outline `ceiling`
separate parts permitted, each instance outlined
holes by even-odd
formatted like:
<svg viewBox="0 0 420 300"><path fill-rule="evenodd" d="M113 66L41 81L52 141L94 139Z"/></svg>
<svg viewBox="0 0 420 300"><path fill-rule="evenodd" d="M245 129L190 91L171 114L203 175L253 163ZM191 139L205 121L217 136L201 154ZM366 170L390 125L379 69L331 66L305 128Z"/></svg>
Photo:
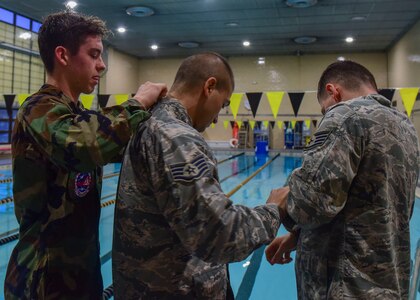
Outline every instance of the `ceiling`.
<svg viewBox="0 0 420 300"><path fill-rule="evenodd" d="M127 0L78 0L79 4L74 10L88 14L92 14L104 19L114 34L108 41L113 47L121 51L141 58L160 57L184 57L194 53L206 51L215 51L227 56L237 56L248 55L259 56L283 54L343 53L356 52L386 51L408 31L420 18L420 0L318 0L317 4L308 8L291 8L282 0L145 0L141 1ZM0 7L12 10L41 22L45 15L64 9L64 1L56 0L0 0ZM132 6L146 6L154 9L155 15L140 18L127 15L125 9ZM317 38L316 42L304 45L294 42L294 38L302 36L313 36ZM178 42L193 41L199 43L200 47L191 49L178 47ZM354 37L355 41L349 45L343 40L348 36ZM121 34L115 29L120 26L125 26L127 31ZM249 40L251 44L248 48L242 45L243 40ZM149 47L155 42L159 47L155 52ZM362 17L364 20L353 20L354 17ZM227 23L237 23L237 26L228 26Z"/></svg>

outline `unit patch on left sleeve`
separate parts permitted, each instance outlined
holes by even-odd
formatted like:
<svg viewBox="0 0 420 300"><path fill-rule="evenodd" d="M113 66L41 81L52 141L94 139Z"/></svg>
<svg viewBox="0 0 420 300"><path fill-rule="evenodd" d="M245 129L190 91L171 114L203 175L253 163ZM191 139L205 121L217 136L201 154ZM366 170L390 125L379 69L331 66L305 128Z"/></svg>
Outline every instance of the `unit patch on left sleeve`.
<svg viewBox="0 0 420 300"><path fill-rule="evenodd" d="M190 162L188 162L173 164L169 166L173 177L175 182L176 181L187 183L194 181L204 176L205 173L209 171L209 168L207 164L206 160L203 155L200 155L196 157Z"/></svg>

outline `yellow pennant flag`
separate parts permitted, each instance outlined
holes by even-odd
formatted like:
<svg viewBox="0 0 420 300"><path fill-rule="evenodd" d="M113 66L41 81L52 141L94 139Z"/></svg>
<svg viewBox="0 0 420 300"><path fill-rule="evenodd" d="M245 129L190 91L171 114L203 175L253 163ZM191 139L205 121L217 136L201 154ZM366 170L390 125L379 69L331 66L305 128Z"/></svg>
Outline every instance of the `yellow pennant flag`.
<svg viewBox="0 0 420 300"><path fill-rule="evenodd" d="M254 129L255 125L255 121L249 121L250 126L252 130Z"/></svg>
<svg viewBox="0 0 420 300"><path fill-rule="evenodd" d="M239 129L241 128L242 122L243 121L236 121L237 124Z"/></svg>
<svg viewBox="0 0 420 300"><path fill-rule="evenodd" d="M279 129L282 129L283 127L284 122L282 121L277 121L277 125Z"/></svg>
<svg viewBox="0 0 420 300"><path fill-rule="evenodd" d="M225 120L223 123L224 129L227 129L230 123L228 120Z"/></svg>
<svg viewBox="0 0 420 300"><path fill-rule="evenodd" d="M297 121L296 120L292 120L291 123L293 129L295 129L295 126Z"/></svg>
<svg viewBox="0 0 420 300"><path fill-rule="evenodd" d="M128 100L129 96L129 94L114 94L114 97L117 105L119 105Z"/></svg>
<svg viewBox="0 0 420 300"><path fill-rule="evenodd" d="M95 96L96 95L85 94L81 94L80 97L80 99L83 105L86 109L91 109L92 103Z"/></svg>
<svg viewBox="0 0 420 300"><path fill-rule="evenodd" d="M269 125L269 121L263 121L263 126L264 124L265 128L268 128Z"/></svg>
<svg viewBox="0 0 420 300"><path fill-rule="evenodd" d="M234 118L236 121L236 118L240 105L243 95L243 93L233 93L230 99L230 107Z"/></svg>
<svg viewBox="0 0 420 300"><path fill-rule="evenodd" d="M213 128L215 128L215 123L211 123L210 127Z"/></svg>
<svg viewBox="0 0 420 300"><path fill-rule="evenodd" d="M306 128L309 129L310 129L311 121L312 120L308 119L304 121L305 123Z"/></svg>
<svg viewBox="0 0 420 300"><path fill-rule="evenodd" d="M266 92L266 93L274 118L276 118L281 104L284 93L285 92Z"/></svg>
<svg viewBox="0 0 420 300"><path fill-rule="evenodd" d="M19 105L20 107L24 101L31 95L29 94L18 94L17 97Z"/></svg>
<svg viewBox="0 0 420 300"><path fill-rule="evenodd" d="M408 116L409 117L410 117L414 104L416 100L417 95L419 91L419 88L401 88L400 91L401 98Z"/></svg>

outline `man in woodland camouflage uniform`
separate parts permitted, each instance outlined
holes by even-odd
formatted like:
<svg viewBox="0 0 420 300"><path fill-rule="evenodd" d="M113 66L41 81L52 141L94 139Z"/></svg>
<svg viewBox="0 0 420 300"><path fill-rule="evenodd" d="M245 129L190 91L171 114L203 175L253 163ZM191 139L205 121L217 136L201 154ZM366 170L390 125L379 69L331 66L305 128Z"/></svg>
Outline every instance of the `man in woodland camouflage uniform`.
<svg viewBox="0 0 420 300"><path fill-rule="evenodd" d="M290 253L297 239L296 262L295 266L299 299L408 299L410 268L410 238L409 223L412 213L419 167L418 138L414 127L406 115L391 107L391 101L378 94L376 84L372 74L364 67L353 61L335 62L325 70L319 82L318 99L325 115L315 135L315 139L305 151L302 167L292 173L288 187L271 192L270 200L282 201L281 210L282 221L290 229L295 223L300 234L277 238L266 250L267 259L272 263L284 263L290 261Z"/></svg>
<svg viewBox="0 0 420 300"><path fill-rule="evenodd" d="M263 205L253 209L239 205L234 205L223 192L219 184L215 157L200 133L217 119L220 109L228 104L234 85L233 75L230 67L224 58L214 53L205 53L192 56L183 61L177 73L168 97L157 104L150 119L139 126L125 153L119 185L115 214L113 252L113 271L115 299L226 299L228 287L226 263L245 259L254 249L271 241L275 236L279 226L279 211L277 205Z"/></svg>
<svg viewBox="0 0 420 300"><path fill-rule="evenodd" d="M105 25L99 18L83 16L69 11L48 16L40 29L38 41L41 56L47 72L47 83L25 101L20 108L13 131L12 148L15 212L20 228L20 236L9 261L4 288L6 299L102 299L102 283L98 232L102 178L102 166L118 155L127 143L134 128L150 115L144 110L153 104L161 93L165 91L165 85L148 83L140 88L134 98L121 105L106 108L99 112L86 110L78 100L80 93L92 93L106 67L102 59L102 38L107 32Z"/></svg>

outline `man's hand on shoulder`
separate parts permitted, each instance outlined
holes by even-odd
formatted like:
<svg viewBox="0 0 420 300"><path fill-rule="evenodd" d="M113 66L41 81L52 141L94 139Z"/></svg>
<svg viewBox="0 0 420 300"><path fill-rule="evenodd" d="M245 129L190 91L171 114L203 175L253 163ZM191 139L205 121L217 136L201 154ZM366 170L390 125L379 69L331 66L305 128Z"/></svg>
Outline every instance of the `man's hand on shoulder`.
<svg viewBox="0 0 420 300"><path fill-rule="evenodd" d="M136 93L133 98L137 100L140 104L144 106L145 109L148 109L153 105L159 100L167 94L167 85L163 83L154 83L147 81L139 87Z"/></svg>

